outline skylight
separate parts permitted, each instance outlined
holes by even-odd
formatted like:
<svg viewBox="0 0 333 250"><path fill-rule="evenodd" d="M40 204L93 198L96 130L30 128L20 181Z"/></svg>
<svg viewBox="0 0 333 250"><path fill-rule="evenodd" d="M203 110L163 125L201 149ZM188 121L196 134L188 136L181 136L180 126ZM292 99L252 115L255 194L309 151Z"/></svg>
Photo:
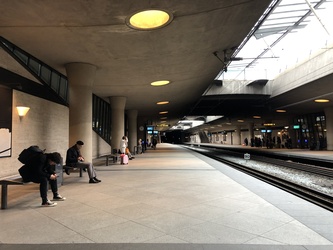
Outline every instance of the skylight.
<svg viewBox="0 0 333 250"><path fill-rule="evenodd" d="M333 2L321 0L312 1L306 0L282 0L267 17L237 54L237 58L243 58L242 60L232 61L227 68L227 72L222 72L218 79L233 80L240 80L273 79L286 70L307 59L312 55L328 49L332 49L333 38L332 40L333 28L332 16L333 10Z"/></svg>

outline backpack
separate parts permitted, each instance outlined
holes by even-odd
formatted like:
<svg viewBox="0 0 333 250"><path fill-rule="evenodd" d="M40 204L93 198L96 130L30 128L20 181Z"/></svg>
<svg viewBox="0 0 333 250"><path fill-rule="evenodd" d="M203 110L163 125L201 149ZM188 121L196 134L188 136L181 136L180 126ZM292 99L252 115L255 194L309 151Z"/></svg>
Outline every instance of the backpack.
<svg viewBox="0 0 333 250"><path fill-rule="evenodd" d="M26 166L28 165L23 165L18 171L22 178L24 183L30 182L32 179L31 174L30 167Z"/></svg>
<svg viewBox="0 0 333 250"><path fill-rule="evenodd" d="M19 161L24 164L29 164L31 161L36 155L43 154L45 150L40 149L38 146L31 146L28 148L23 150L20 154L18 158Z"/></svg>

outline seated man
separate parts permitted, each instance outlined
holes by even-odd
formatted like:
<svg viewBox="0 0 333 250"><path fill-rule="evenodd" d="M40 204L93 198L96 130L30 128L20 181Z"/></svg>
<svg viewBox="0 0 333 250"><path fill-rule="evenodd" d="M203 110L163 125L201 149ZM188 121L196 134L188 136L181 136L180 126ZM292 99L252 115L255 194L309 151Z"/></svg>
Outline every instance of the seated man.
<svg viewBox="0 0 333 250"><path fill-rule="evenodd" d="M76 167L80 168L81 167L88 170L89 179L89 183L98 183L102 181L98 179L97 179L95 170L94 169L93 164L88 162L84 162L84 157L81 155L80 150L84 144L82 141L77 141L76 144L71 147L67 150L66 159L66 164L67 166L75 168ZM69 170L67 167L65 170L67 175L69 175Z"/></svg>
<svg viewBox="0 0 333 250"><path fill-rule="evenodd" d="M57 176L55 172L55 165L60 164L61 160L61 155L58 152L50 153L42 154L44 153L37 154L27 163L18 170L25 182L29 182L31 181L35 183L40 183L40 195L42 199L42 207L52 207L58 204L47 199L48 185L49 182L51 189L53 193L53 201L63 201L67 198L61 196L58 192L57 180Z"/></svg>

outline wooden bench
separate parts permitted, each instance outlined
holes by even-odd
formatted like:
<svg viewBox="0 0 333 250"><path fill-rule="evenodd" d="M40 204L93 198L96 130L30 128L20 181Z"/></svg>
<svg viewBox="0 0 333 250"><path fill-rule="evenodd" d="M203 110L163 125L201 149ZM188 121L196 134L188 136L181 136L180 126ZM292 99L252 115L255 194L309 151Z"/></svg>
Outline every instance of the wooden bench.
<svg viewBox="0 0 333 250"><path fill-rule="evenodd" d="M23 181L22 177L19 175L14 175L16 176L6 177L0 180L1 188L1 209L5 209L7 208L8 190L8 186L11 185L23 185L25 184Z"/></svg>

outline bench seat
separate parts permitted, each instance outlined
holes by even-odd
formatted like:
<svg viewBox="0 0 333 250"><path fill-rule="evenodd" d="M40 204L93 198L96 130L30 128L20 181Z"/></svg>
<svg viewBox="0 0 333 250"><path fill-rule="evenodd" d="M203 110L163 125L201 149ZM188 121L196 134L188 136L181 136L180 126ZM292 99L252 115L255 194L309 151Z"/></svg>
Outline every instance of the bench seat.
<svg viewBox="0 0 333 250"><path fill-rule="evenodd" d="M83 169L86 167L82 166L77 166L73 167L71 166L63 165L63 170L65 171L66 168L72 170L79 169L79 176L82 177L83 175Z"/></svg>
<svg viewBox="0 0 333 250"><path fill-rule="evenodd" d="M109 155L104 155L100 157L106 157L106 161L105 165L108 166L109 166L109 160L112 159L113 163L116 163L118 160L118 155L116 154L107 154Z"/></svg>
<svg viewBox="0 0 333 250"><path fill-rule="evenodd" d="M0 179L1 191L1 209L5 209L7 208L8 192L8 186L11 185L21 185L25 184L23 181L22 177L18 175L19 176L6 177L2 179Z"/></svg>
<svg viewBox="0 0 333 250"><path fill-rule="evenodd" d="M105 165L108 166L109 166L109 160L112 159L113 163L116 163L117 162L119 158L118 149L113 149L111 153L109 154L100 155L100 157L104 157L106 158L106 162Z"/></svg>

